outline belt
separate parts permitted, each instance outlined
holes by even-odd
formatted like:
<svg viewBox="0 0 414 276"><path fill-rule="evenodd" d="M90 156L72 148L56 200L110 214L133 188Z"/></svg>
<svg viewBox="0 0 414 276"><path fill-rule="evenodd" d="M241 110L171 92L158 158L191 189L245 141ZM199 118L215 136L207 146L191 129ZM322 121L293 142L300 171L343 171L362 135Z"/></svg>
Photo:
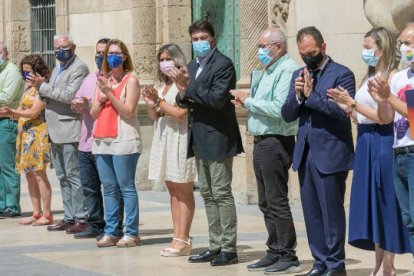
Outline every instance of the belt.
<svg viewBox="0 0 414 276"><path fill-rule="evenodd" d="M403 154L414 153L414 145L410 145L410 146L394 148L394 153L397 154Z"/></svg>
<svg viewBox="0 0 414 276"><path fill-rule="evenodd" d="M254 142L256 143L261 141L267 138L276 138L280 140L281 139L283 139L287 137L287 136L280 135L274 134L269 134L267 135L260 135L254 136Z"/></svg>

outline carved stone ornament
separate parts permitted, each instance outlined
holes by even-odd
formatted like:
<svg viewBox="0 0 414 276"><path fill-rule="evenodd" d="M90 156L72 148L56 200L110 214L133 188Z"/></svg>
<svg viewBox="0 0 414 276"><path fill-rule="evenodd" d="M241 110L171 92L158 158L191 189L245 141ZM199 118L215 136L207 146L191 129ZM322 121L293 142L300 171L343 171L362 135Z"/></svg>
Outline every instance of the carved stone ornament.
<svg viewBox="0 0 414 276"><path fill-rule="evenodd" d="M272 13L273 11L272 25L276 27L281 27L279 28L285 29L289 13L289 6L290 0L275 0L273 6Z"/></svg>

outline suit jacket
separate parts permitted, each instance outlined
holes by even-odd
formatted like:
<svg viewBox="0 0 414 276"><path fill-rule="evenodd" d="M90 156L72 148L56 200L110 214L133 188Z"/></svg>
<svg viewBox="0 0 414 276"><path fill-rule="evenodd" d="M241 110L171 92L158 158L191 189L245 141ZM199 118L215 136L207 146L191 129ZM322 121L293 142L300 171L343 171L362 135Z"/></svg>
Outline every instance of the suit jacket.
<svg viewBox="0 0 414 276"><path fill-rule="evenodd" d="M46 122L48 126L49 135L53 143L74 143L79 142L80 136L80 119L79 115L71 110L71 102L82 83L84 79L88 74L89 70L85 63L76 56L71 60L66 69L58 76L59 66L56 66L53 70L49 83L43 83L39 90L40 95L46 99L47 104L45 114Z"/></svg>
<svg viewBox="0 0 414 276"><path fill-rule="evenodd" d="M355 78L352 72L347 68L329 59L325 67L320 73L315 86L309 97L300 103L297 101L294 85L295 80L303 68L295 71L292 77L289 94L282 108L282 116L288 122L293 121L299 118L299 126L293 160L292 168L297 171L304 159L305 147L307 143L310 150L317 169L322 173L329 174L351 170L353 166L353 143L350 119L344 111L334 102L328 99L327 94L327 89L334 88L341 86L345 88L353 98L355 94Z"/></svg>
<svg viewBox="0 0 414 276"><path fill-rule="evenodd" d="M188 66L190 81L184 97L177 95L177 103L182 107L187 107L189 112L188 129L188 149L187 153L188 157L195 156L203 160L218 160L234 156L243 151L242 142L234 106L231 102L232 97L228 90L235 88L236 82L236 74L234 66L231 60L222 54L216 49L207 59L205 66L202 71L196 79L198 64L196 60L192 60Z"/></svg>

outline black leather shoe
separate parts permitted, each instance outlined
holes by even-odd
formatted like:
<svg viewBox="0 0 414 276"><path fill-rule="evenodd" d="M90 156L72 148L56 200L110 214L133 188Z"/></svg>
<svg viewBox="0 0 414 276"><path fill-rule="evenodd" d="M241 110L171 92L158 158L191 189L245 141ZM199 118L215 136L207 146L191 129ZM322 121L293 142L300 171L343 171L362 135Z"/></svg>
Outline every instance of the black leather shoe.
<svg viewBox="0 0 414 276"><path fill-rule="evenodd" d="M279 261L272 265L266 268L264 273L265 275L269 275L278 274L278 275L283 274L297 273L302 271L302 266L301 268L300 263L296 257L288 259L280 259Z"/></svg>
<svg viewBox="0 0 414 276"><path fill-rule="evenodd" d="M327 270L319 270L315 268L312 268L310 271L304 274L299 274L294 276L320 276L324 275Z"/></svg>
<svg viewBox="0 0 414 276"><path fill-rule="evenodd" d="M348 275L346 273L346 271L342 271L328 270L330 271L326 271L323 275L324 276L344 276Z"/></svg>
<svg viewBox="0 0 414 276"><path fill-rule="evenodd" d="M255 263L251 264L248 265L247 268L249 271L262 271L266 269L268 267L272 265L278 261L278 258L273 256L269 254L268 254Z"/></svg>
<svg viewBox="0 0 414 276"><path fill-rule="evenodd" d="M233 253L222 251L219 256L214 259L210 262L211 266L223 266L227 265L236 264L238 263L238 257L237 253Z"/></svg>
<svg viewBox="0 0 414 276"><path fill-rule="evenodd" d="M221 251L220 250L216 251L213 251L207 250L202 252L198 255L190 256L188 260L191 263L200 263L207 262L211 261L219 256Z"/></svg>
<svg viewBox="0 0 414 276"><path fill-rule="evenodd" d="M103 234L103 230L95 230L90 227L88 227L85 231L79 232L74 234L74 238L76 239L80 239L95 238L98 236Z"/></svg>
<svg viewBox="0 0 414 276"><path fill-rule="evenodd" d="M13 211L9 209L6 209L2 214L1 216L6 217L12 218L13 217L21 216L21 214Z"/></svg>

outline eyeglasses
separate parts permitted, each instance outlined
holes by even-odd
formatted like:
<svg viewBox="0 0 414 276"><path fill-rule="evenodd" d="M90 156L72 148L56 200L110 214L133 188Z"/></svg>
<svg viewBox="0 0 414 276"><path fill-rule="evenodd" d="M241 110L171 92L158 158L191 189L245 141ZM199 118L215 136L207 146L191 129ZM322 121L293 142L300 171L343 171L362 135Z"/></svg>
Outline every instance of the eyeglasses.
<svg viewBox="0 0 414 276"><path fill-rule="evenodd" d="M104 55L104 51L98 51L100 52L96 52L96 56L99 56L97 55L102 56Z"/></svg>
<svg viewBox="0 0 414 276"><path fill-rule="evenodd" d="M272 46L278 43L279 42L274 42L276 43L264 44L259 44L258 43L257 48L268 48L268 46Z"/></svg>
<svg viewBox="0 0 414 276"><path fill-rule="evenodd" d="M123 52L108 52L108 55L116 55L120 56L123 55Z"/></svg>
<svg viewBox="0 0 414 276"><path fill-rule="evenodd" d="M55 47L54 49L55 51L64 50L70 50L70 46L63 46L61 47Z"/></svg>

